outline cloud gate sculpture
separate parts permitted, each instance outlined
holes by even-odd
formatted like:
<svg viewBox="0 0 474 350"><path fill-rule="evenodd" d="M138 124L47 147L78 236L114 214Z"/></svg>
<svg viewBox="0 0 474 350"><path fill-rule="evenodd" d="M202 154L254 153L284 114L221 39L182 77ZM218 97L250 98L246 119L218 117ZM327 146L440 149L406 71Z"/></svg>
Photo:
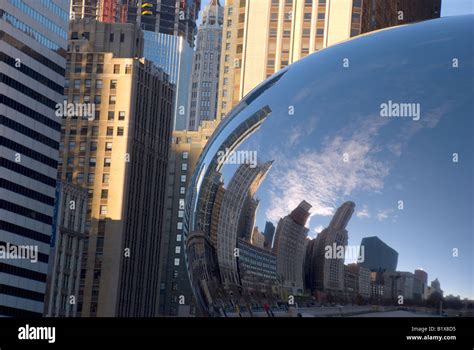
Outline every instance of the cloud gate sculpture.
<svg viewBox="0 0 474 350"><path fill-rule="evenodd" d="M191 283L198 304L204 314L218 317L228 310L250 309L267 304L274 305L327 295L344 298L344 263L360 263L356 257L339 256L332 248L357 246L365 236L376 236L398 250L400 267L422 264L434 270L437 260L450 259L449 250L472 239L473 109L473 15L438 19L389 29L356 38L317 52L285 68L263 82L247 95L221 123L209 141L198 163L188 192L185 217L186 261ZM468 261L473 261L472 252L466 252ZM463 274L462 268L452 274Z"/></svg>

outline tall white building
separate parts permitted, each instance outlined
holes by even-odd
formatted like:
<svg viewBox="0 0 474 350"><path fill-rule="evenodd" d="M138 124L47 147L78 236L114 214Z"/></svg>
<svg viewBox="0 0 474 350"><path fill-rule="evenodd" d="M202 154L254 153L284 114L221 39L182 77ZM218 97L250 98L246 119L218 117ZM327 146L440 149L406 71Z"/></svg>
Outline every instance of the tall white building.
<svg viewBox="0 0 474 350"><path fill-rule="evenodd" d="M202 17L202 23L198 30L196 46L196 51L194 51L189 101L189 106L188 130L197 130L202 120L211 120L216 119L217 108L218 86L220 63L221 42L223 19L223 9L218 0L212 0L204 9Z"/></svg>
<svg viewBox="0 0 474 350"><path fill-rule="evenodd" d="M54 213L58 155L61 121L55 114L57 102L62 102L65 73L69 1L63 0L1 0L0 5L0 247L0 316L27 317L41 316L44 308L45 290ZM12 254L21 247L24 254Z"/></svg>

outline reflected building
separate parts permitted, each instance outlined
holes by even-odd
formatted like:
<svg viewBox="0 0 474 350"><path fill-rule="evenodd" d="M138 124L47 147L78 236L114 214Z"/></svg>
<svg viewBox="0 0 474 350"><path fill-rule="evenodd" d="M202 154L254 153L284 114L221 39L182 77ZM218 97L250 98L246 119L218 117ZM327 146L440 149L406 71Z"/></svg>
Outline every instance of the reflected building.
<svg viewBox="0 0 474 350"><path fill-rule="evenodd" d="M361 244L364 248L364 257L360 257L360 265L372 271L391 272L397 271L396 270L398 259L398 253L379 238L376 235L371 237L366 237L362 239Z"/></svg>
<svg viewBox="0 0 474 350"><path fill-rule="evenodd" d="M270 250L272 250L274 237L275 231L275 227L272 222L268 221L267 221L265 225L265 228L263 233L264 237L264 248Z"/></svg>
<svg viewBox="0 0 474 350"><path fill-rule="evenodd" d="M264 248L265 236L259 231L258 227L254 227L251 239L252 246L253 245L260 248Z"/></svg>
<svg viewBox="0 0 474 350"><path fill-rule="evenodd" d="M348 234L346 227L354 211L355 206L354 202L349 201L340 206L337 210L328 227L321 231L314 240L313 244L308 246L312 249L312 254L306 263L312 265L306 268L309 274L308 281L310 292L321 291L336 294L342 293L344 289L344 257L341 258L336 256L336 252L332 251L334 246L338 247L347 245L348 239ZM331 254L328 256L328 249Z"/></svg>
<svg viewBox="0 0 474 350"><path fill-rule="evenodd" d="M219 215L217 247L217 254L222 281L224 285L230 284L237 285L241 284L238 271L238 263L236 251L238 238L244 238L245 241L250 241L250 236L247 237L247 232L242 236L239 228L246 228L251 226L250 235L253 230L253 224L254 214L250 215L250 222L244 220L249 219L248 212L256 210L254 196L259 187L272 165L272 160L253 167L248 164L243 164L237 169L224 193ZM249 206L249 202L254 204Z"/></svg>
<svg viewBox="0 0 474 350"><path fill-rule="evenodd" d="M441 0L307 0L296 1L275 0L226 0L224 10L224 23L222 39L222 50L219 79L218 118L223 118L245 95L266 78L311 53L341 42L358 35L375 30L439 17Z"/></svg>
<svg viewBox="0 0 474 350"><path fill-rule="evenodd" d="M283 281L283 292L287 295L300 295L304 293L303 274L303 266L307 241L306 239L309 229L305 227L308 217L309 219L311 205L307 202L303 200L290 214L281 219L278 223L275 234L273 251L277 256L277 270Z"/></svg>
<svg viewBox="0 0 474 350"><path fill-rule="evenodd" d="M424 300L427 298L428 276L427 272L421 269L416 269L414 273L415 277L415 283L414 294L415 298L419 299Z"/></svg>
<svg viewBox="0 0 474 350"><path fill-rule="evenodd" d="M239 252L238 260L239 272L243 293L246 297L246 302L261 304L262 300L278 300L279 294L279 278L277 270L277 255L274 253L252 244L239 238L237 245Z"/></svg>

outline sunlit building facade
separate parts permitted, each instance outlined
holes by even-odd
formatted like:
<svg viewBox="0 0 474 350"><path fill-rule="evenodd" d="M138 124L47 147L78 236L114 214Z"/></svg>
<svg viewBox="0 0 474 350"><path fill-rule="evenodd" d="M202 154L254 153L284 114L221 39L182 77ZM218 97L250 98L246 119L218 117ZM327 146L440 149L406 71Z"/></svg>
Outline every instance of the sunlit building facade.
<svg viewBox="0 0 474 350"><path fill-rule="evenodd" d="M163 222L166 175L171 134L172 106L174 88L166 73L141 57L143 53L143 34L135 24L104 23L93 20L76 20L71 23L66 86L65 95L69 103L92 103L95 113L87 118L69 118L62 121L59 175L61 180L74 183L88 189L89 197L86 226L89 235L85 245L78 301L78 314L82 316L154 316L157 312L159 289L159 256Z"/></svg>

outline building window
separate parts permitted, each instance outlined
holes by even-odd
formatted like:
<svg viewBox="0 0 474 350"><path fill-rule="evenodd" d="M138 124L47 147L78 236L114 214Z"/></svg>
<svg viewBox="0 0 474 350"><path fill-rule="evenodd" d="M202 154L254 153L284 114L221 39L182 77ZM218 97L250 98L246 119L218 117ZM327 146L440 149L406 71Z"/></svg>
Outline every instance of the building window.
<svg viewBox="0 0 474 350"><path fill-rule="evenodd" d="M180 194L185 194L185 187L180 187Z"/></svg>
<svg viewBox="0 0 474 350"><path fill-rule="evenodd" d="M180 230L183 228L183 223L182 222L178 222L177 225L177 229Z"/></svg>
<svg viewBox="0 0 474 350"><path fill-rule="evenodd" d="M118 64L114 64L114 68L113 73L116 74L120 74L120 65Z"/></svg>
<svg viewBox="0 0 474 350"><path fill-rule="evenodd" d="M117 87L117 80L111 80L110 83L110 89L116 89Z"/></svg>
<svg viewBox="0 0 474 350"><path fill-rule="evenodd" d="M126 65L125 70L125 74L131 74L132 68L132 66L130 65Z"/></svg>
<svg viewBox="0 0 474 350"><path fill-rule="evenodd" d="M180 180L182 182L186 182L186 175L181 175Z"/></svg>
<svg viewBox="0 0 474 350"><path fill-rule="evenodd" d="M119 120L125 120L125 112L123 111L119 111L118 121Z"/></svg>
<svg viewBox="0 0 474 350"><path fill-rule="evenodd" d="M122 32L120 35L120 42L124 42L125 36L124 32L123 34Z"/></svg>
<svg viewBox="0 0 474 350"><path fill-rule="evenodd" d="M175 258L174 261L174 266L179 266L180 263L180 259L179 258Z"/></svg>
<svg viewBox="0 0 474 350"><path fill-rule="evenodd" d="M117 136L123 136L124 134L124 128L122 127L118 127L117 130Z"/></svg>
<svg viewBox="0 0 474 350"><path fill-rule="evenodd" d="M106 136L111 137L113 136L113 127L107 127Z"/></svg>
<svg viewBox="0 0 474 350"><path fill-rule="evenodd" d="M176 254L180 254L181 252L181 247L180 246L176 246L175 248L175 252Z"/></svg>
<svg viewBox="0 0 474 350"><path fill-rule="evenodd" d="M110 167L111 165L111 158L104 158L104 167Z"/></svg>
<svg viewBox="0 0 474 350"><path fill-rule="evenodd" d="M107 215L107 206L105 205L101 205L100 208L100 215Z"/></svg>
<svg viewBox="0 0 474 350"><path fill-rule="evenodd" d="M102 189L101 194L101 199L107 199L108 197L108 190L106 189Z"/></svg>
<svg viewBox="0 0 474 350"><path fill-rule="evenodd" d="M106 142L105 145L105 151L112 151L112 142Z"/></svg>
<svg viewBox="0 0 474 350"><path fill-rule="evenodd" d="M96 158L94 157L90 157L89 160L89 167L95 167L96 165Z"/></svg>
<svg viewBox="0 0 474 350"><path fill-rule="evenodd" d="M182 240L182 236L183 235L179 234L176 236L176 240L177 242L181 242Z"/></svg>
<svg viewBox="0 0 474 350"><path fill-rule="evenodd" d="M103 174L102 181L103 184L109 184L110 178L110 174Z"/></svg>
<svg viewBox="0 0 474 350"><path fill-rule="evenodd" d="M187 168L187 163L182 163L181 170L183 171L187 171L188 167Z"/></svg>
<svg viewBox="0 0 474 350"><path fill-rule="evenodd" d="M114 120L114 111L108 111L108 120Z"/></svg>
<svg viewBox="0 0 474 350"><path fill-rule="evenodd" d="M114 95L110 95L109 98L109 105L115 105L116 103L116 96Z"/></svg>
<svg viewBox="0 0 474 350"><path fill-rule="evenodd" d="M183 218L184 216L184 211L183 210L179 210L178 213L178 218Z"/></svg>

